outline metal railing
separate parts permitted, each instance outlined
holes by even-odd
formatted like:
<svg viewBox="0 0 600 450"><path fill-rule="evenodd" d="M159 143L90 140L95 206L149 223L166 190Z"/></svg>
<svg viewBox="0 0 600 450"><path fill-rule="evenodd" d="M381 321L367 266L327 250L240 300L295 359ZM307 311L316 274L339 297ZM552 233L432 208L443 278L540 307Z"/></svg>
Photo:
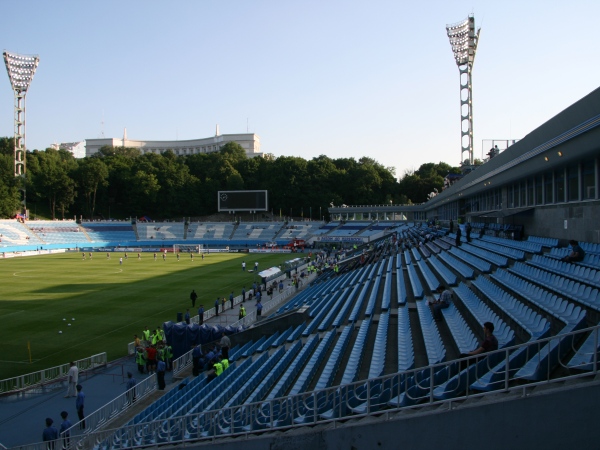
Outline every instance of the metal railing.
<svg viewBox="0 0 600 450"><path fill-rule="evenodd" d="M217 437L251 435L321 423L330 423L370 415L384 415L404 409L432 404L453 403L457 405L465 398L490 394L471 388L473 383L484 380L491 373L495 379L491 391L521 392L524 397L534 387L543 384L562 383L566 380L584 377L595 377L598 371L598 356L600 325L588 329L576 331L468 358L464 358L409 371L281 398L175 417L113 429L93 432L71 438L71 448L87 449L108 446L112 448L156 447L160 445L213 440ZM571 368L568 363L575 349L575 343L588 336L593 341L589 347L587 367L581 366L579 373L554 378L550 377L557 367ZM524 360L532 360L542 367L538 380L525 384L514 376L522 365L515 368L510 359L524 353ZM18 447L22 450L46 450L46 442ZM554 354L553 363L544 364L544 357ZM495 370L500 367L509 367L509 370ZM546 353L547 348L555 349Z"/></svg>
<svg viewBox="0 0 600 450"><path fill-rule="evenodd" d="M41 385L50 382L58 381L66 377L70 368L70 363L66 363L61 365L35 372L7 379L0 380L0 394L11 393ZM86 358L75 361L76 365L81 373L87 370L93 369L107 364L107 353L103 352Z"/></svg>
<svg viewBox="0 0 600 450"><path fill-rule="evenodd" d="M133 406L137 402L157 390L157 385L156 374L152 374L145 379L138 383L133 387L85 417L83 421L76 422L73 426L63 433L70 433L71 437L78 435L91 433L108 423L122 413ZM80 429L83 422L85 422L85 429Z"/></svg>

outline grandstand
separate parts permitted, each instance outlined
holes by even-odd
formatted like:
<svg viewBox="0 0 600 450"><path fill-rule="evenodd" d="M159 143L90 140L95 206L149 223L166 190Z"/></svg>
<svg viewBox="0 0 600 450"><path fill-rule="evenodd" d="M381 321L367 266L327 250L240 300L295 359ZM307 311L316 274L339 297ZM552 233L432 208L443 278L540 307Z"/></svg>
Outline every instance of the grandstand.
<svg viewBox="0 0 600 450"><path fill-rule="evenodd" d="M131 421L109 422L71 440L80 447L103 449L166 446L248 448L319 448L438 447L469 448L478 445L505 447L595 448L600 435L593 423L597 406L600 339L600 288L598 252L599 120L600 91L594 92L425 204L397 208L411 223L390 223L382 237L360 246L356 255L343 252L338 271L323 269L311 284L252 327L233 336L232 364L223 375L210 381L201 373L180 390L174 389L150 405L141 405ZM370 207L331 208L330 212L347 223L336 221L313 230L312 237L358 237L374 225L368 221L353 225L348 217ZM237 228L234 224L191 224L182 239L205 239L214 243L231 241ZM426 302L440 282L453 287L453 306L443 310L444 320L436 323ZM460 358L483 339L481 324L492 321L500 349L474 358ZM568 264L559 260L569 251L565 244L571 238L579 239L587 254L583 262ZM446 227L449 219L466 218L477 231L459 241ZM572 196L560 197L563 188L571 189ZM178 240L163 232L164 240ZM514 240L522 232L528 240ZM426 226L433 221L442 226Z"/></svg>
<svg viewBox="0 0 600 450"><path fill-rule="evenodd" d="M96 429L83 439L96 442L94 448L112 449L184 443L188 446L218 443L221 438L251 434L264 443L300 433L335 422L337 427L360 427L360 419L368 415L372 426L381 427L384 437L393 432L389 422L395 427L414 425L405 409L426 412L434 406L435 414L456 414L475 422L479 408L507 409L517 417L522 406L518 393L526 389L529 396L536 396L538 383L552 386L561 395L566 378L589 383L595 390L596 352L599 348L597 328L591 332L585 327L597 325L600 309L600 295L595 287L598 274L573 272L570 279L536 267L552 267L556 260L547 256L548 249L540 255L537 246L505 257L507 270L492 262L490 278L481 272L468 251L452 252L454 240L435 228L401 226L398 241L389 236L376 243L363 264L349 254L339 274L326 269L313 283L266 318L272 331L257 340L245 331L233 336L232 364L223 376L209 382L203 374L188 381L181 391L173 390L117 428ZM476 348L481 338L481 322L493 322L500 349L463 367L459 361L460 355ZM454 284L455 301L450 308L443 310L444 322L435 322L426 301L439 282ZM448 243L435 254L423 243L423 235L433 235L433 243ZM488 245L488 239L476 237L469 244L463 236L461 248ZM511 249L516 241L495 239L498 249ZM290 326L289 314L304 314L303 324ZM464 269L474 279L471 283L462 273ZM507 393L514 406L505 405ZM273 429L285 432L273 436ZM453 409L444 407L452 401Z"/></svg>

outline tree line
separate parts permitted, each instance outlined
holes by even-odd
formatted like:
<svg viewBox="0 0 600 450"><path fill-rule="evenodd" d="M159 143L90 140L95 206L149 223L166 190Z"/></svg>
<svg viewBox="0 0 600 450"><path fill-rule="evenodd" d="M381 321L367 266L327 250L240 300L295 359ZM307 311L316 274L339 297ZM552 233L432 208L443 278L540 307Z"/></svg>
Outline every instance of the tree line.
<svg viewBox="0 0 600 450"><path fill-rule="evenodd" d="M461 172L443 162L423 164L418 170L406 172L398 181L394 168L385 167L369 157L332 159L323 155L307 160L297 157L266 155L262 157L248 158L240 145L232 142L224 145L219 152L177 156L170 149L160 154L149 153L142 155L138 149L104 147L94 156L76 159L69 151L50 149L27 152L27 170L24 179L14 177L13 138L0 138L0 217L11 217L20 210L23 197L21 186L25 185L27 207L44 204L52 218L67 218L83 216L88 219L112 216L118 218L147 215L158 220L192 216L205 216L217 212L217 191L222 190L269 190L269 210L278 215L319 219L319 209L326 219L329 205L405 204L426 202L428 194L436 189L441 192L445 174Z"/></svg>

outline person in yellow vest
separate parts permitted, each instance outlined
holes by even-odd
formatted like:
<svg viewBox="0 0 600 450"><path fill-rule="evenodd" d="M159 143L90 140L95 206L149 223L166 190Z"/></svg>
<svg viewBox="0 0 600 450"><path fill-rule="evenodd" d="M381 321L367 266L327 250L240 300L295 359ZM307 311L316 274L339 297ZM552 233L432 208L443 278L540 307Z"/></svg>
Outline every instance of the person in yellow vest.
<svg viewBox="0 0 600 450"><path fill-rule="evenodd" d="M227 370L229 367L229 360L227 359L223 359L222 358L221 363L223 367L223 370Z"/></svg>
<svg viewBox="0 0 600 450"><path fill-rule="evenodd" d="M146 326L146 327L143 331L143 339L148 342L147 343L146 345L149 345L151 336L150 335L150 331L148 326Z"/></svg>
<svg viewBox="0 0 600 450"><path fill-rule="evenodd" d="M243 305L241 305L240 308L239 313L239 317L238 315L239 320L243 319L246 315L246 311Z"/></svg>
<svg viewBox="0 0 600 450"><path fill-rule="evenodd" d="M215 376L220 376L223 372L223 365L221 361L223 360L219 359L213 366L215 372Z"/></svg>

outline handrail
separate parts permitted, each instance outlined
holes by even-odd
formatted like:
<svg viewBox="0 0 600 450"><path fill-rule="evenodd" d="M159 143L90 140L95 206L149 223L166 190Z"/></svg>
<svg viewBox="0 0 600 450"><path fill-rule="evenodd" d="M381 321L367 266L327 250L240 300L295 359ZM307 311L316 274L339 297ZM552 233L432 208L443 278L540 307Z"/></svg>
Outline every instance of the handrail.
<svg viewBox="0 0 600 450"><path fill-rule="evenodd" d="M34 387L52 381L56 381L66 377L70 368L70 363L66 363L61 365L35 372L11 378L0 380L0 394L4 394L16 392ZM76 365L80 371L90 370L107 364L107 352L92 355L92 356L75 361Z"/></svg>
<svg viewBox="0 0 600 450"><path fill-rule="evenodd" d="M140 400L157 390L157 385L156 374L152 374L145 379L138 383L133 387L85 417L84 421L79 421L73 424L70 428L63 432L63 435L68 432L72 436L77 434L90 433L95 431L134 405L135 402ZM79 432L82 422L85 422L85 429Z"/></svg>
<svg viewBox="0 0 600 450"><path fill-rule="evenodd" d="M531 358L541 359L540 350L548 344L569 345L568 350L575 350L572 337L582 337L590 333L594 346L590 355L592 368L584 373L550 379L553 369L549 364L542 379L532 383L511 385L510 371L514 374L514 370L497 372L496 391L521 391L525 396L530 388L542 384L557 383L598 373L598 356L596 350L600 344L600 325L592 327L510 347L474 357L464 358L371 379L290 396L176 417L158 421L125 426L120 428L91 432L82 436L71 437L71 447L81 449L93 448L107 439L116 444L115 433L129 437L144 436L144 446L164 445L163 439L166 431L161 425L168 424L172 430L178 430L170 444L211 440L220 437L267 433L277 429L287 429L319 423L330 423L383 412L387 413L407 408L414 408L417 401L421 406L429 404L453 403L469 397L486 396L488 392L476 393L469 386L481 378L468 371L461 394L440 400L436 399L433 391L443 385L435 378L446 371L456 372L458 365L476 361L487 363L486 357L495 358L494 367L486 367L491 370L502 362L508 367L510 357L520 351L531 352ZM47 442L20 446L19 450L46 450ZM180 431L186 429L192 433L188 439ZM558 363L567 368L566 361L562 361L559 354ZM127 447L133 447L137 445L129 441Z"/></svg>

